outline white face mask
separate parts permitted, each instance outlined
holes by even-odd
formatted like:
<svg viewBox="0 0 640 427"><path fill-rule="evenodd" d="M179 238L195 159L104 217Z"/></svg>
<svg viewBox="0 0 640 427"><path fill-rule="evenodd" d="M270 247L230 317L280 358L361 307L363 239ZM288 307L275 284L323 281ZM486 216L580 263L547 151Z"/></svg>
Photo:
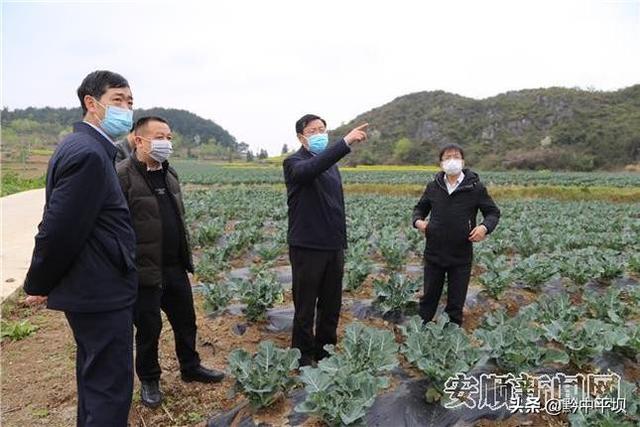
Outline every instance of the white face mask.
<svg viewBox="0 0 640 427"><path fill-rule="evenodd" d="M172 144L170 140L157 140L155 139L151 141L151 148L149 154L151 158L160 163L162 163L167 160L173 151Z"/></svg>
<svg viewBox="0 0 640 427"><path fill-rule="evenodd" d="M460 174L462 170L463 166L463 160L459 159L449 159L442 162L441 166L443 170L447 175L454 176Z"/></svg>

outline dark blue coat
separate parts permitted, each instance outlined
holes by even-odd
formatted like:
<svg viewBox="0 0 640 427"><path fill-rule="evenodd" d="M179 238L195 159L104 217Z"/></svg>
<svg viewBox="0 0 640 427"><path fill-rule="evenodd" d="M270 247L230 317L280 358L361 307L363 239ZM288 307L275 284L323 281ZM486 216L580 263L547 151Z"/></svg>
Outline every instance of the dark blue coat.
<svg viewBox="0 0 640 427"><path fill-rule="evenodd" d="M344 140L340 140L321 153L315 156L303 147L285 159L283 163L284 176L287 189L288 203L288 242L290 246L322 250L336 250L343 249L347 247L344 201L341 177L336 163L352 150Z"/></svg>
<svg viewBox="0 0 640 427"><path fill-rule="evenodd" d="M128 207L117 177L114 165L116 147L96 130L86 123L75 123L73 132L58 145L48 165L46 188L46 201L42 221L39 225L32 260L24 285L25 293L32 295L48 295L48 308L76 312L99 312L119 309L132 305L137 297L137 277L135 269L135 238Z"/></svg>

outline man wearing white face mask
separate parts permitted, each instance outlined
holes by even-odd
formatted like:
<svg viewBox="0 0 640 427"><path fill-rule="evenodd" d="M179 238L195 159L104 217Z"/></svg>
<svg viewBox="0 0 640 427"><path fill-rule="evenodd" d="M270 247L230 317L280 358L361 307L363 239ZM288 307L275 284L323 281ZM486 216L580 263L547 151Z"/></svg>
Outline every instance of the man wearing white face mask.
<svg viewBox="0 0 640 427"><path fill-rule="evenodd" d="M158 341L162 327L161 310L165 312L173 330L181 373L183 381L218 382L225 376L220 372L204 368L196 350L196 325L192 293L187 271L193 272L192 259L184 216L184 209L181 191L176 172L169 166L168 159L172 151L171 130L167 121L159 117L144 117L137 121L134 128L136 148L132 156L117 164L118 177L130 208L133 225L137 237L136 262L138 270L139 289L134 312L134 323L136 327L136 372L141 382L141 400L144 405L154 408L162 404L162 396L159 385L161 370L158 361Z"/></svg>
<svg viewBox="0 0 640 427"><path fill-rule="evenodd" d="M424 322L431 321L436 312L446 277L448 283L446 312L452 322L462 326L463 316L463 309L470 277L473 249L472 245L485 239L486 235L492 232L499 222L500 212L476 173L464 167L464 150L456 144L450 144L441 149L439 157L442 169L427 186L421 198L414 208L412 222L414 227L426 235L426 245L424 255L424 292L420 302L420 314ZM476 225L476 218L479 209L484 219L480 225Z"/></svg>

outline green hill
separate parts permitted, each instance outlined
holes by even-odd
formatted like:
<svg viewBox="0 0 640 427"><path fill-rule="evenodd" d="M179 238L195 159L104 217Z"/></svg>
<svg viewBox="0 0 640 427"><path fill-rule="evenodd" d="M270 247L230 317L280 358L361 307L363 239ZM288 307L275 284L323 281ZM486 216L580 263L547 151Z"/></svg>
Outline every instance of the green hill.
<svg viewBox="0 0 640 427"><path fill-rule="evenodd" d="M619 169L629 164L640 162L640 84L613 92L603 92L561 88L534 89L509 92L489 98L478 100L440 91L414 93L397 98L389 103L362 114L332 132L333 136L341 136L354 126L366 122L370 122L370 141L355 149L348 161L353 164L375 164L384 163L407 164L429 164L435 162L439 147L452 141L466 148L468 162L481 169L555 169L576 170Z"/></svg>
<svg viewBox="0 0 640 427"><path fill-rule="evenodd" d="M5 107L1 113L2 135L2 149L3 159L16 160L27 151L32 155L40 150L44 154L47 150L51 151L63 136L71 131L72 124L82 119L81 108L35 108L31 107L24 109L9 110ZM188 111L176 109L153 108L151 109L135 109L134 114L134 120L140 117L150 115L156 115L166 118L170 123L175 136L175 147L190 152L206 151L215 154L233 152L246 148L245 144L238 144L234 136L211 120L202 118Z"/></svg>

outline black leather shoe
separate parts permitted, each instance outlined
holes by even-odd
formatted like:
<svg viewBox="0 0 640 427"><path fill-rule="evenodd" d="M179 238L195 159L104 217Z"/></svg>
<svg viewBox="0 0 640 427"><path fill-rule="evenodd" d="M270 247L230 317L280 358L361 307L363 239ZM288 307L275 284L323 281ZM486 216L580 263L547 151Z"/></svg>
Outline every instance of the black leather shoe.
<svg viewBox="0 0 640 427"><path fill-rule="evenodd" d="M181 375L182 380L186 382L216 383L222 381L225 376L222 372L215 370L206 368L200 365L192 370L182 372Z"/></svg>
<svg viewBox="0 0 640 427"><path fill-rule="evenodd" d="M299 359L299 367L301 368L305 366L312 366L313 362L314 361L312 357L308 355L302 355Z"/></svg>
<svg viewBox="0 0 640 427"><path fill-rule="evenodd" d="M160 406L162 402L162 394L159 387L159 381L155 380L156 381L141 381L141 402L146 406L150 408L156 408Z"/></svg>

